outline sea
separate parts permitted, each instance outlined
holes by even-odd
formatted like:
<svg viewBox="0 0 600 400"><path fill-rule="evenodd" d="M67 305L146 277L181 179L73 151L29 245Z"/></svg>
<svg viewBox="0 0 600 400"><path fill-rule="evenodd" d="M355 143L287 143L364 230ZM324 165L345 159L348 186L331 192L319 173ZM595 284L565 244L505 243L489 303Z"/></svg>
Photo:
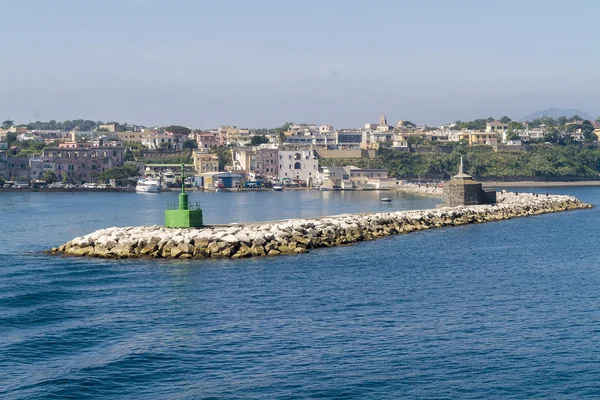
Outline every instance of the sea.
<svg viewBox="0 0 600 400"><path fill-rule="evenodd" d="M599 242L600 208L536 216L498 222L422 231L334 248L317 249L302 255L236 260L108 260L49 256L42 251L103 227L162 224L167 203L177 200L177 192L156 194L79 192L2 192L0 196L0 399L565 399L600 398L600 246ZM382 192L285 191L281 192L190 193L190 201L202 204L206 223L260 221L377 211L434 208L440 199L397 193L382 193L393 202L381 203ZM600 187L555 187L514 190L571 194L587 202L600 205Z"/></svg>

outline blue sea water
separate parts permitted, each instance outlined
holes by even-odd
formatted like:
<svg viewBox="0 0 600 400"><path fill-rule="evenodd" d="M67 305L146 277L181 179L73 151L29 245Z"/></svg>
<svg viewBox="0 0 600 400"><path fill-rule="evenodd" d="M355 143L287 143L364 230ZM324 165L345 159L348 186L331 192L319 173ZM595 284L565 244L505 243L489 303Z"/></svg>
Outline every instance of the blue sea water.
<svg viewBox="0 0 600 400"><path fill-rule="evenodd" d="M309 399L317 398L378 399L421 398L466 399L600 398L600 248L596 234L600 221L599 208L460 227L425 231L341 247L315 250L304 255L238 260L159 261L155 260L109 260L51 257L39 252L99 228L161 223L163 206L176 198L177 193L154 195L123 193L0 193L0 399L137 399L266 398ZM393 203L381 203L376 192L191 193L191 201L202 201L207 223L253 221L382 210L433 207L438 200L395 193ZM600 187L533 189L539 192L569 193L594 204L600 204Z"/></svg>

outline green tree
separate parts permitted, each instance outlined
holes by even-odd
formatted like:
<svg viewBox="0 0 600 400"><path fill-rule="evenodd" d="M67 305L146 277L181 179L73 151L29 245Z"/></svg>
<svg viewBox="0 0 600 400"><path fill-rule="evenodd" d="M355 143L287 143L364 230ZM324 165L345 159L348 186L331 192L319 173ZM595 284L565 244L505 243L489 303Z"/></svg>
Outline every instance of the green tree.
<svg viewBox="0 0 600 400"><path fill-rule="evenodd" d="M197 149L198 145L196 141L191 139L186 139L183 143L183 145L182 145L184 149Z"/></svg>
<svg viewBox="0 0 600 400"><path fill-rule="evenodd" d="M16 143L17 141L17 134L13 132L9 132L6 136L7 143L9 147Z"/></svg>
<svg viewBox="0 0 600 400"><path fill-rule="evenodd" d="M8 119L2 122L2 127L3 129L7 129L13 126L14 122L15 121L11 120Z"/></svg>
<svg viewBox="0 0 600 400"><path fill-rule="evenodd" d="M252 142L250 142L252 146L259 146L260 144L269 143L269 142L268 138L264 135L254 135L256 136L252 136L251 141Z"/></svg>
<svg viewBox="0 0 600 400"><path fill-rule="evenodd" d="M58 178L55 172L53 171L45 171L42 177L42 180L45 181L46 184L51 184L57 182Z"/></svg>
<svg viewBox="0 0 600 400"><path fill-rule="evenodd" d="M214 153L218 156L219 162L219 170L222 171L224 170L225 166L233 164L232 163L231 147L227 146L221 146L214 149Z"/></svg>
<svg viewBox="0 0 600 400"><path fill-rule="evenodd" d="M180 135L188 135L191 133L191 129L186 127L174 125L169 126L164 128L165 131L174 133Z"/></svg>
<svg viewBox="0 0 600 400"><path fill-rule="evenodd" d="M518 131L524 129L524 124L514 121L512 121L508 123L508 130Z"/></svg>
<svg viewBox="0 0 600 400"><path fill-rule="evenodd" d="M91 180L91 181L95 182L99 179L99 175L100 175L97 170L96 172L95 170L91 172L90 172L89 176Z"/></svg>
<svg viewBox="0 0 600 400"><path fill-rule="evenodd" d="M501 117L499 121L503 123L509 124L512 120L508 116L504 116L502 117Z"/></svg>
<svg viewBox="0 0 600 400"><path fill-rule="evenodd" d="M595 141L597 138L594 132L594 128L592 124L589 120L584 120L582 125L580 126L584 137L584 141L589 142Z"/></svg>
<svg viewBox="0 0 600 400"><path fill-rule="evenodd" d="M568 122L568 118L564 116L561 116L557 118L557 122L558 126L563 126Z"/></svg>
<svg viewBox="0 0 600 400"><path fill-rule="evenodd" d="M410 135L407 139L407 143L409 147L415 147L416 145L423 144L425 141L422 135Z"/></svg>
<svg viewBox="0 0 600 400"><path fill-rule="evenodd" d="M134 179L139 175L139 171L137 165L133 164L125 164L127 165L116 167L110 168L103 172L99 174L99 179L105 181L113 179L116 180L123 180Z"/></svg>

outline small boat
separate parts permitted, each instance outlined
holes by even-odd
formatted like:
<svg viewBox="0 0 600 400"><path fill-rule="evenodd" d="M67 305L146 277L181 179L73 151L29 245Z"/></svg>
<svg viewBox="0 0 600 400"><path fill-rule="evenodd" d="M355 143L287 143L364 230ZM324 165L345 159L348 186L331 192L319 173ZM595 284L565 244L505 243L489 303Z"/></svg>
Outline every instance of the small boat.
<svg viewBox="0 0 600 400"><path fill-rule="evenodd" d="M388 197L385 197L381 198L381 201L384 202L391 202L392 200L392 199Z"/></svg>
<svg viewBox="0 0 600 400"><path fill-rule="evenodd" d="M156 193L161 192L162 188L158 180L150 178L142 178L138 180L136 187L136 192L151 193Z"/></svg>
<svg viewBox="0 0 600 400"><path fill-rule="evenodd" d="M281 191L283 190L283 186L277 185L275 186L273 186L273 190L276 191Z"/></svg>

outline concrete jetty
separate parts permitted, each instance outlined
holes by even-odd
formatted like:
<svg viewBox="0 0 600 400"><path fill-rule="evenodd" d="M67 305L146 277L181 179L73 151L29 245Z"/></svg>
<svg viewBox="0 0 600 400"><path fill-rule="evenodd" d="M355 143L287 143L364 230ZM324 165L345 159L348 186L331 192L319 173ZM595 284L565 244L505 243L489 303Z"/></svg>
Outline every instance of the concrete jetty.
<svg viewBox="0 0 600 400"><path fill-rule="evenodd" d="M177 259L236 258L303 253L312 249L342 245L398 234L404 234L427 229L496 221L513 218L580 209L592 207L571 196L505 193L498 193L496 204L448 207L426 210L348 214L318 218L298 219L271 222L209 226L198 228L168 228L160 226L134 227L114 227L100 230L72 240L47 252L58 255L110 258L154 258Z"/></svg>

